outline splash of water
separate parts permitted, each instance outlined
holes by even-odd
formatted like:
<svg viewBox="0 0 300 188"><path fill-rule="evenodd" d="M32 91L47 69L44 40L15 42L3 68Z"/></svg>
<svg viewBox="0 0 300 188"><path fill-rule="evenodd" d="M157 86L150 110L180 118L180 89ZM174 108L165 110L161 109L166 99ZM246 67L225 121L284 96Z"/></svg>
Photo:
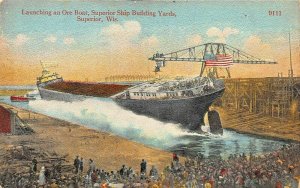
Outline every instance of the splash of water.
<svg viewBox="0 0 300 188"><path fill-rule="evenodd" d="M89 98L83 101L77 101L72 103L60 101L54 101L38 100L30 102L29 107L35 111L74 123L78 123L93 129L99 130L112 133L144 144L165 149L178 144L188 143L189 139L183 138L187 136L202 136L204 135L189 132L181 128L179 124L168 123L164 123L146 116L138 115L119 106L110 99Z"/></svg>
<svg viewBox="0 0 300 188"><path fill-rule="evenodd" d="M23 108L51 116L56 118L83 125L92 129L104 131L124 137L146 145L177 152L183 152L188 155L195 155L201 153L207 156L221 155L223 158L232 154L248 153L257 154L272 151L279 148L284 142L265 139L237 133L233 131L225 130L222 136L218 135L208 134L203 135L189 132L183 129L177 124L167 123L163 123L152 118L135 114L131 111L125 110L116 104L110 99L105 99L93 98L81 101L70 103L59 101L49 101L37 99L28 103L12 103L9 97L0 97L1 101L11 105Z"/></svg>

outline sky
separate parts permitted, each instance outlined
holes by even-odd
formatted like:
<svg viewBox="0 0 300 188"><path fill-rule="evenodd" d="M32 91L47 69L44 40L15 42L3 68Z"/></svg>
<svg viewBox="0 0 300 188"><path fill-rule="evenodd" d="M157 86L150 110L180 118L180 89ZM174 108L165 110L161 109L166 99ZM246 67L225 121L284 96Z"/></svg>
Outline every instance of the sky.
<svg viewBox="0 0 300 188"><path fill-rule="evenodd" d="M228 44L257 57L262 59L278 61L278 65L235 65L231 67L232 77L262 77L277 76L277 72L282 72L286 77L289 67L289 48L288 33L291 33L292 60L295 74L300 77L299 46L299 1L175 1L109 1L67 0L45 0L41 1L33 0L0 0L0 85L29 84L34 84L41 71L40 61L55 62L59 64L55 71L61 74L65 80L79 80L102 81L106 77L113 75L154 75L153 71L154 63L147 59L157 52L166 53L210 42L219 42ZM159 74L167 76L195 76L199 74L200 63L173 62L168 64ZM77 16L84 18L94 18L93 12L129 12L131 15L114 15L119 21L111 22L107 21L105 16L94 16L104 21L88 22L77 21ZM155 15L143 16L132 15L132 11L156 13ZM46 14L40 15L27 15L31 11L49 11L51 15ZM90 15L75 15L75 10L82 11L87 11ZM268 11L277 11L277 15L270 16ZM160 16L159 11L170 14L170 16ZM62 15L71 11L73 15ZM53 14L58 11L60 15Z"/></svg>

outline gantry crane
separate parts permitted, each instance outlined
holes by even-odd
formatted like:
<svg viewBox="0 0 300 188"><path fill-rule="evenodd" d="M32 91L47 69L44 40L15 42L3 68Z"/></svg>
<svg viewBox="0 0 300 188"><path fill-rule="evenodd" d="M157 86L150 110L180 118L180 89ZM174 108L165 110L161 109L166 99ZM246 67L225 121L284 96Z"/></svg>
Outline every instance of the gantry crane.
<svg viewBox="0 0 300 188"><path fill-rule="evenodd" d="M260 59L227 44L221 43L207 43L204 44L188 48L164 54L158 52L148 59L156 62L155 72L159 72L161 67L165 66L167 61L199 62L202 63L200 72L200 76L202 76L207 66L205 62L211 57L215 57L217 55L230 55L233 64L278 64L274 61L269 61ZM208 67L210 76L218 77L217 67ZM229 79L231 77L229 67L225 67Z"/></svg>

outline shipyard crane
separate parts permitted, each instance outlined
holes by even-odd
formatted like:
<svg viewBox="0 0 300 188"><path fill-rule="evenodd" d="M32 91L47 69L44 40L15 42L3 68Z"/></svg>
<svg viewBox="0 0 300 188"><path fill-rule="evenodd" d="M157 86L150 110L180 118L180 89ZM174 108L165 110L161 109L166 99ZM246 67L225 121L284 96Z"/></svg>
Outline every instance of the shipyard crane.
<svg viewBox="0 0 300 188"><path fill-rule="evenodd" d="M208 68L209 76L214 77L218 77L217 67L221 67L225 68L229 78L231 77L229 69L230 65L235 64L277 64L277 62L273 61L264 60L260 59L238 49L227 44L221 43L208 43L188 48L164 54L158 52L148 59L156 62L156 66L154 72L159 72L161 68L165 66L168 61L172 62L176 61L193 62L198 62L202 63L200 72L200 76L202 76L206 68ZM223 58L226 57L225 61L230 63L222 65L223 61L217 58L221 55L223 55ZM210 64L207 62L215 62L215 64ZM219 66L218 63L222 63Z"/></svg>

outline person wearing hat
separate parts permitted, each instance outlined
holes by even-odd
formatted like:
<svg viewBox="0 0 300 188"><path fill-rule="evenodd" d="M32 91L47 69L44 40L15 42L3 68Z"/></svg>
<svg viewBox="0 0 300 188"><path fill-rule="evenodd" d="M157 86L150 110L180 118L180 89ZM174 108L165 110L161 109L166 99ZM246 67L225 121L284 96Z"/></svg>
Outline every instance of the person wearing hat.
<svg viewBox="0 0 300 188"><path fill-rule="evenodd" d="M126 169L125 165L122 165L122 167L119 171L120 174L123 178L125 175Z"/></svg>
<svg viewBox="0 0 300 188"><path fill-rule="evenodd" d="M142 160L142 161L140 165L141 168L140 172L142 173L146 173L147 165L146 161L143 159Z"/></svg>

